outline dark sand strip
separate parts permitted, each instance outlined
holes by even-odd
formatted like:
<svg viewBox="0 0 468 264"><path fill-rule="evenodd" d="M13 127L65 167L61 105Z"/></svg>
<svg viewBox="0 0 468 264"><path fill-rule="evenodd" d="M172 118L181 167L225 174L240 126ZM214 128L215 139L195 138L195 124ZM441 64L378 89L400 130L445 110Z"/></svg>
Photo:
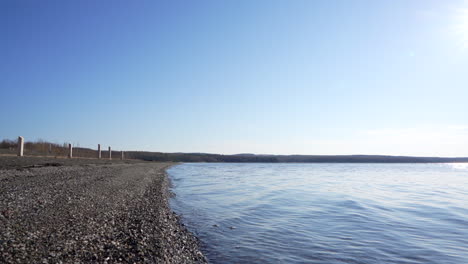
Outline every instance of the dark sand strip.
<svg viewBox="0 0 468 264"><path fill-rule="evenodd" d="M199 251L196 238L181 225L178 218L170 209L168 205L169 194L167 177L165 171L172 163L156 163L128 161L124 162L118 161L114 162L93 160L70 160L27 158L22 160L14 157L0 157L0 263L204 263L205 259Z"/></svg>

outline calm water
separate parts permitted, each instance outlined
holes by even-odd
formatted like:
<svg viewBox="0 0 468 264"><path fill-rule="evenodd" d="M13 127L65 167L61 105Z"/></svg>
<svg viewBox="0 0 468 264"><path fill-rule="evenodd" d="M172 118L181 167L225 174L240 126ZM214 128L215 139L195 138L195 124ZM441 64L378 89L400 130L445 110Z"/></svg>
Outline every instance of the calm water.
<svg viewBox="0 0 468 264"><path fill-rule="evenodd" d="M432 164L182 164L169 170L176 196L171 202L172 208L182 216L189 229L199 237L205 254L212 263L418 263L458 264L468 263L468 165Z"/></svg>

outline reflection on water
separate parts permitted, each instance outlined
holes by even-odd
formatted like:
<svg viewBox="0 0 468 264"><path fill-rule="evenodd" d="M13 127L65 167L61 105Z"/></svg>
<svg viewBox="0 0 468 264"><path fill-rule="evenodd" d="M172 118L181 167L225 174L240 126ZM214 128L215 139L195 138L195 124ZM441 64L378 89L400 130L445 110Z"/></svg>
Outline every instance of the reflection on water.
<svg viewBox="0 0 468 264"><path fill-rule="evenodd" d="M212 263L468 263L468 164L183 164L168 170L177 196L170 202L173 209L182 216L185 223L201 240L203 250Z"/></svg>
<svg viewBox="0 0 468 264"><path fill-rule="evenodd" d="M443 165L452 167L452 168L460 170L464 170L468 171L468 163L446 163L448 164L443 164Z"/></svg>

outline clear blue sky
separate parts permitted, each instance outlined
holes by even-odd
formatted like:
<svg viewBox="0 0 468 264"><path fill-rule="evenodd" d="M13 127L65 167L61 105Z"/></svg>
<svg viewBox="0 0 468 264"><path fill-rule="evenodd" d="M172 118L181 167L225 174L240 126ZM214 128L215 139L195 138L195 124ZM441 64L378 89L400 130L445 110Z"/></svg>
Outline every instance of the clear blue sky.
<svg viewBox="0 0 468 264"><path fill-rule="evenodd" d="M20 134L28 140L42 139L58 142L74 142L83 146L110 145L117 149L181 152L303 154L375 154L453 156L468 156L468 1L413 0L363 1L238 0L214 1L21 1L6 0L0 2L0 138L15 138Z"/></svg>

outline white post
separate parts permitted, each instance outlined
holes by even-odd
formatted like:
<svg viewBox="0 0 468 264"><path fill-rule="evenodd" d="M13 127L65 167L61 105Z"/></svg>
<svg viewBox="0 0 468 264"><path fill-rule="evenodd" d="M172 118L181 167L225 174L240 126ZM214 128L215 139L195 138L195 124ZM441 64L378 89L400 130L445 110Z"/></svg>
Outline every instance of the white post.
<svg viewBox="0 0 468 264"><path fill-rule="evenodd" d="M18 139L18 156L21 156L19 157L23 156L24 148L24 138L21 136L19 136Z"/></svg>
<svg viewBox="0 0 468 264"><path fill-rule="evenodd" d="M109 145L108 149L109 153L109 160L113 159L112 158L112 155L111 148Z"/></svg>
<svg viewBox="0 0 468 264"><path fill-rule="evenodd" d="M124 160L124 151L121 151L121 160Z"/></svg>
<svg viewBox="0 0 468 264"><path fill-rule="evenodd" d="M102 145L98 144L98 159L101 159L101 146Z"/></svg>
<svg viewBox="0 0 468 264"><path fill-rule="evenodd" d="M69 143L68 146L69 151L68 156L68 158L72 158L73 156L72 151L73 153L73 149L72 144Z"/></svg>

